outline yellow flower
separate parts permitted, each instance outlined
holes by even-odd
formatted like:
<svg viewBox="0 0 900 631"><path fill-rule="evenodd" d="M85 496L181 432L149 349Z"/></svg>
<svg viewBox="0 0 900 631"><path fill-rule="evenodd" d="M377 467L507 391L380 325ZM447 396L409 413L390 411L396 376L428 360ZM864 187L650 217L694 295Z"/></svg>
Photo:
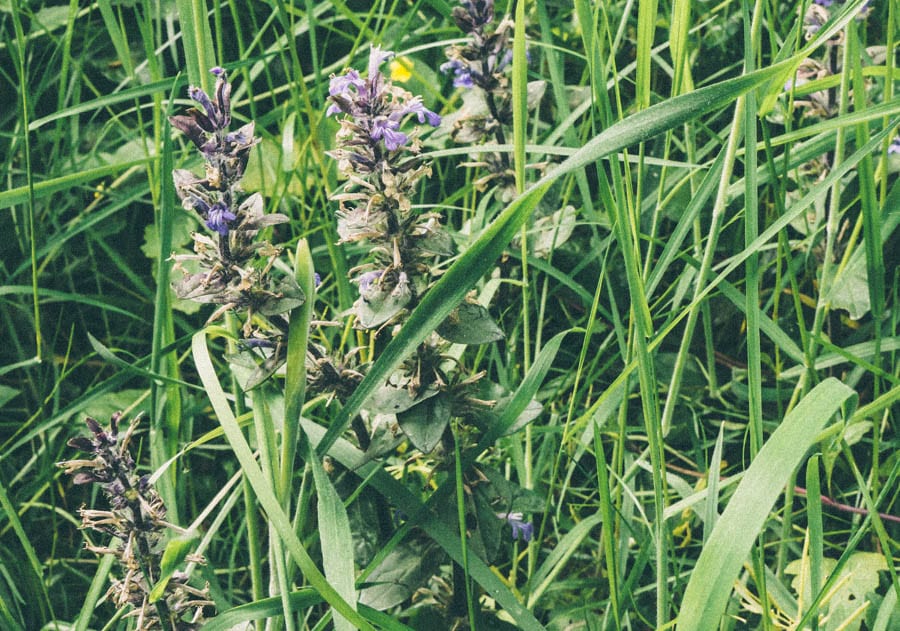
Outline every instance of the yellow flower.
<svg viewBox="0 0 900 631"><path fill-rule="evenodd" d="M408 81L412 75L411 70L413 66L413 63L411 59L407 57L396 57L389 63L390 77L391 81L402 83Z"/></svg>

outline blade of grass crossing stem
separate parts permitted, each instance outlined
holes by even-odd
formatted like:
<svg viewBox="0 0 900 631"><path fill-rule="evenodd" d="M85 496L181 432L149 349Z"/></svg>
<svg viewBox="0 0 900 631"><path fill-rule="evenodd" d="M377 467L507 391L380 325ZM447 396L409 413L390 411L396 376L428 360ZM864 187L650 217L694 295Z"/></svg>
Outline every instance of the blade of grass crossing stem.
<svg viewBox="0 0 900 631"><path fill-rule="evenodd" d="M209 93L211 85L209 70L216 66L212 36L208 18L208 10L205 0L176 0L179 22L182 30L184 53L189 80L192 85L199 86Z"/></svg>
<svg viewBox="0 0 900 631"><path fill-rule="evenodd" d="M736 578L785 483L811 447L819 434L844 404L857 396L852 389L830 377L812 389L788 415L757 454L713 530L691 574L679 611L676 630L717 629L724 613Z"/></svg>
<svg viewBox="0 0 900 631"><path fill-rule="evenodd" d="M424 297L401 330L388 345L338 415L334 418L326 436L318 447L319 454L327 451L362 407L367 398L390 374L401 361L441 322L500 256L507 245L531 214L543 196L555 181L602 158L711 111L727 106L743 93L769 80L784 70L781 64L687 93L653 106L607 128L514 200L482 233Z"/></svg>
<svg viewBox="0 0 900 631"><path fill-rule="evenodd" d="M268 482L254 459L253 454L231 410L224 392L216 374L206 343L206 331L199 331L192 338L192 350L196 368L227 439L260 503L267 514L270 523L308 582L336 611L361 629L372 630L371 626L329 583L316 566L295 533L289 519L281 508L272 485Z"/></svg>
<svg viewBox="0 0 900 631"><path fill-rule="evenodd" d="M645 0L639 2L638 13L636 61L637 59L636 74L636 106L640 109L647 109L650 105L650 87L652 52L655 33L655 28L657 17L657 0Z"/></svg>
<svg viewBox="0 0 900 631"><path fill-rule="evenodd" d="M806 476L807 519L808 527L807 536L809 540L810 592L815 598L822 586L824 545L819 465L821 458L817 453L808 460L806 468ZM812 631L816 631L818 627L818 615L811 618Z"/></svg>

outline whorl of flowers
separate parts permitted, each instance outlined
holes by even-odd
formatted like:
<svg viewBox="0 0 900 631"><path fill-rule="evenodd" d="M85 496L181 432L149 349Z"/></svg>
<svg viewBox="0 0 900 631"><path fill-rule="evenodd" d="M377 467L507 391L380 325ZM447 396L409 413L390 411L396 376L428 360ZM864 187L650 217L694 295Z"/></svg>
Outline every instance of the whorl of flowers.
<svg viewBox="0 0 900 631"><path fill-rule="evenodd" d="M73 438L68 442L69 446L91 454L92 458L72 460L58 463L76 484L97 484L110 505L109 511L81 508L82 526L119 539L122 543L116 547L85 546L95 554L110 554L116 557L124 575L113 582L108 594L118 608L130 605L135 609L127 615L139 618L137 626L140 630L167 629L188 631L202 627L204 607L212 606L207 590L189 586L187 574L176 572L167 582L163 597L151 605L150 592L161 577L160 566L166 531L176 528L165 521L166 509L159 495L146 476L139 475L128 446L141 417L136 417L122 434L118 431L122 413L116 413L111 418L109 431L104 430L95 419L88 417L85 422L93 435ZM196 556L193 561L203 561Z"/></svg>
<svg viewBox="0 0 900 631"><path fill-rule="evenodd" d="M513 54L511 44L515 23L507 16L495 24L494 0L463 0L453 11L453 18L458 27L469 37L466 43L449 46L445 51L448 61L441 66L441 72L453 75L453 85L464 89L462 109L451 116L453 121L450 132L454 141L461 144L478 144L490 140L506 145L512 120L512 98L510 73ZM515 196L515 176L508 153L480 153L475 161L469 162L466 166L483 167L487 174L475 181L476 189L483 190L494 185L501 201L508 201ZM543 96L547 84L543 81L531 81L527 87L527 107L530 111L537 106Z"/></svg>
<svg viewBox="0 0 900 631"><path fill-rule="evenodd" d="M289 217L279 213L264 214L264 201L258 192L246 197L240 186L251 150L260 140L254 136L254 123L250 122L234 131L229 130L231 122L231 86L223 69L217 67L210 71L217 77L213 97L197 87L189 87L189 96L200 105L170 119L172 125L186 135L201 153L204 161L204 177L199 177L187 170L177 169L172 173L176 191L186 209L194 211L202 218L210 234L193 233L194 254L172 256L185 276L173 286L179 298L221 305L210 320L230 309L245 312L243 332L245 348L276 349L266 357L265 368L253 381L258 382L277 368L283 360L282 350L288 323L282 315L303 303L304 297L295 280L289 275L275 281L270 272L282 250L258 238L258 233L266 227L287 222ZM197 268L188 272L185 263L193 264ZM262 326L255 315L266 316Z"/></svg>
<svg viewBox="0 0 900 631"><path fill-rule="evenodd" d="M506 17L494 28L490 28L494 20L494 0L476 0L462 2L453 9L452 16L458 27L469 36L469 42L464 45L452 45L445 51L449 61L440 66L441 71L447 74L452 73L454 78L453 86L465 88L477 87L488 92L508 90L509 80L505 72L512 60L512 53L510 39L514 23Z"/></svg>
<svg viewBox="0 0 900 631"><path fill-rule="evenodd" d="M354 68L330 78L328 115L339 115L340 129L337 134L337 147L328 154L337 160L340 174L348 180L342 191L331 197L339 202L338 233L342 242L368 241L371 245L371 260L356 272L365 272L354 279L359 285L360 299L354 306L358 325L364 328L378 327L392 318L413 301L427 282L427 266L423 261L436 254L449 254L449 237L443 232L437 215L413 212L411 197L422 178L431 174L430 166L419 156L418 127L405 131L404 126L410 119L436 127L440 124L440 116L425 107L421 98L394 84L381 73L380 66L394 54L374 47L370 51L367 76L363 78Z"/></svg>

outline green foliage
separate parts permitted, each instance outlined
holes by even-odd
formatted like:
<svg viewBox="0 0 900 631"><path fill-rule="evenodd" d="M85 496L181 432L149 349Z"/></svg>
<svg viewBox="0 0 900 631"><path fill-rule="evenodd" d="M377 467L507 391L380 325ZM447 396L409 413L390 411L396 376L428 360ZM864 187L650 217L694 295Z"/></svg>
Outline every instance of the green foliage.
<svg viewBox="0 0 900 631"><path fill-rule="evenodd" d="M897 571L900 353L898 3L645 2L500 2L494 22L470 28L451 1L245 3L177 2L25 3L0 1L0 174L0 303L0 628L134 629L136 623L102 596L121 570L82 545L107 546L104 534L79 531L79 506L106 508L97 494L59 474L52 464L75 457L66 441L82 433L84 415L148 414L132 441L139 468L158 488L175 529L162 560L166 578L184 570L217 601L210 628L274 628L681 629L750 628L893 629L900 615ZM167 121L187 111L189 83L212 91L217 64L232 82L232 130L254 121L256 137L239 193L265 221L242 272L274 275L254 314L236 319L186 256L215 238L195 211L181 208L171 171L204 173L196 148ZM330 75L365 67L372 43L398 54L380 69L443 118L441 126L419 132L416 157L393 165L417 174L402 196L408 223L392 228L398 239L373 239L336 215L360 190L335 163L337 117L327 117ZM488 59L482 86L456 87L440 65L478 50L472 32L509 57ZM275 350L245 344L250 330L269 332ZM394 274L365 285L360 275L387 268ZM534 536L513 540L520 514ZM227 296L244 295L237 279Z"/></svg>

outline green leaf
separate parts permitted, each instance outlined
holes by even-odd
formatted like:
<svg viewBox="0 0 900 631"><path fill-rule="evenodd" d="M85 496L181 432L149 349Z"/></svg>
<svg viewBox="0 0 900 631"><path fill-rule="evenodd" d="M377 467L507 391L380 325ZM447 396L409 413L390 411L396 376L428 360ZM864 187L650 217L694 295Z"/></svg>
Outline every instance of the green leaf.
<svg viewBox="0 0 900 631"><path fill-rule="evenodd" d="M367 411L376 414L399 414L438 394L439 390L433 387L426 388L413 397L405 384L399 385L389 382L377 389L366 405Z"/></svg>
<svg viewBox="0 0 900 631"><path fill-rule="evenodd" d="M401 428L416 448L425 453L430 453L438 444L450 420L452 413L452 403L446 395L441 394L429 398L396 415Z"/></svg>
<svg viewBox="0 0 900 631"><path fill-rule="evenodd" d="M360 603L381 611L387 610L404 602L433 575L437 572L441 563L445 561L444 555L439 553L439 547L430 542L419 540L410 540L402 543L393 549L367 577L365 586L360 590Z"/></svg>
<svg viewBox="0 0 900 631"><path fill-rule="evenodd" d="M178 567L185 559L190 551L194 546L198 538L195 534L172 538L167 543L160 562L160 576L150 593L150 602L155 603L164 595L166 587L171 577Z"/></svg>
<svg viewBox="0 0 900 631"><path fill-rule="evenodd" d="M377 283L373 283L373 287L357 300L353 307L360 326L366 329L374 328L386 322L396 315L409 303L412 295L408 292L395 292L382 287Z"/></svg>
<svg viewBox="0 0 900 631"><path fill-rule="evenodd" d="M829 296L832 308L846 310L852 320L858 320L867 314L871 307L866 262L864 258L853 258L834 281Z"/></svg>
<svg viewBox="0 0 900 631"><path fill-rule="evenodd" d="M320 537L324 571L326 579L352 608L356 610L357 594L355 588L355 572L353 552L353 544L348 516L342 501L324 470L321 462L311 448L308 461L312 469L317 495L318 532ZM353 623L338 613L334 620L335 631L352 631L356 628Z"/></svg>
<svg viewBox="0 0 900 631"><path fill-rule="evenodd" d="M856 394L852 389L830 377L808 393L788 415L763 446L751 464L709 537L691 574L679 611L676 630L716 629L726 609L734 582L774 504L791 475L827 424L846 402L855 400Z"/></svg>
<svg viewBox="0 0 900 631"><path fill-rule="evenodd" d="M827 620L818 627L822 631L834 631L840 630L856 631L860 628L863 618L859 616L851 619L860 607L867 604L869 594L879 587L879 572L888 570L884 555L870 552L855 552L849 558L840 573L837 588L830 592L823 604L820 616L827 616ZM796 559L785 566L784 573L794 576L790 585L804 603L811 603L816 595L811 592L810 565L802 559ZM822 561L826 576L832 573L837 564L836 559L827 558Z"/></svg>
<svg viewBox="0 0 900 631"><path fill-rule="evenodd" d="M482 305L465 301L452 311L444 321L436 329L439 335L450 342L469 345L484 344L504 339L504 333L491 317L487 309Z"/></svg>

